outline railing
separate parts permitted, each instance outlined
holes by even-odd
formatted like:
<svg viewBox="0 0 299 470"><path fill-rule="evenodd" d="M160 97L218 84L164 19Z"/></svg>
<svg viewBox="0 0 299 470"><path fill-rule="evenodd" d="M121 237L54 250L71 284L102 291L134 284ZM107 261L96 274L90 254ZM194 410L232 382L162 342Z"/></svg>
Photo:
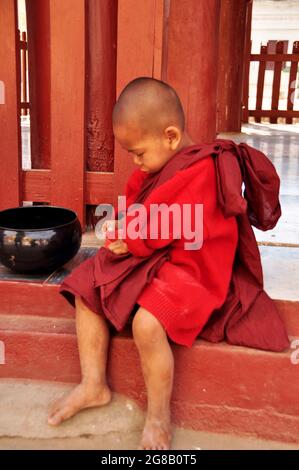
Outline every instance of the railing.
<svg viewBox="0 0 299 470"><path fill-rule="evenodd" d="M25 114L31 111L31 136L36 136L36 107L33 93L28 97L27 52L27 42L24 35L20 38L17 28L17 2L13 0L0 0L0 124L1 131L0 146L0 210L10 207L22 206L24 202L35 202L61 206L74 210L80 219L83 228L86 228L86 206L96 206L101 203L117 203L117 195L122 193L126 181L134 166L131 160L119 145L115 148L113 172L99 171L86 171L86 161L87 153L86 116L90 98L88 94L89 77L86 73L88 62L86 0L51 0L51 8L42 10L41 19L45 13L48 28L50 48L47 52L50 63L48 75L50 86L49 98L51 105L44 119L45 124L50 124L50 140L48 144L51 158L49 168L38 167L24 170L22 166L20 120L21 108ZM90 8L103 3L107 6L106 14L112 24L115 18L115 31L118 41L116 61L117 73L116 84L107 84L107 91L112 86L118 93L129 80L137 75L149 75L153 69L154 62L157 77L161 76L164 0L140 2L120 2L122 7L117 10L117 1L109 2L90 2ZM99 34L95 36L94 47L98 54L102 54L102 45L110 42L110 25L107 25L107 38L101 43ZM103 63L103 70L111 66L112 59ZM68 12L68 23L66 32L65 25L65 12ZM43 101L39 94L39 104L44 113ZM28 2L28 5L39 4L47 4L47 2ZM94 131L103 133L101 127L97 127ZM143 50L147 53L140 53L140 43ZM139 25L137 33L133 25ZM43 130L38 135L44 138ZM102 20L103 11L98 17ZM31 77L36 78L33 71ZM97 49L98 41L101 47ZM131 22L128 26L128 17Z"/></svg>
<svg viewBox="0 0 299 470"><path fill-rule="evenodd" d="M19 46L20 52L20 59L21 91L20 95L21 99L20 107L21 109L21 115L29 115L29 108L30 108L28 96L28 49L27 36L26 32L19 32L20 36Z"/></svg>
<svg viewBox="0 0 299 470"><path fill-rule="evenodd" d="M296 87L298 70L299 54L299 41L293 42L292 53L286 53L286 41L277 41L273 45L273 41L269 41L266 47L262 45L259 54L250 54L249 59L249 64L245 65L245 76L243 90L243 113L242 118L243 122L248 122L250 116L254 117L255 122L261 122L261 118L269 118L271 123L277 123L278 118L284 118L287 124L292 124L294 119L299 117L299 110L294 109L296 94ZM250 80L254 62L259 62L256 80L254 84L256 88L255 103L252 102L252 97L249 96L249 92L252 88ZM287 89L285 93L285 99L281 98L283 92L282 73L283 71L288 74L287 83ZM267 97L265 93L266 78L271 81L270 86L270 92L271 96ZM268 106L263 104L268 100ZM286 63L291 64L286 67Z"/></svg>

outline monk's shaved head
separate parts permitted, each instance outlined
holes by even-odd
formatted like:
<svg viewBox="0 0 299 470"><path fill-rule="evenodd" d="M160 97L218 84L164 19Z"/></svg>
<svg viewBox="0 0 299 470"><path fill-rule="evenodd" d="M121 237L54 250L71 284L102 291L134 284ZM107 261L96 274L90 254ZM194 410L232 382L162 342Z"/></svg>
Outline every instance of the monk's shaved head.
<svg viewBox="0 0 299 470"><path fill-rule="evenodd" d="M139 129L142 134L160 134L169 126L177 126L183 133L185 126L185 117L181 102L177 94L173 88L164 82L150 77L140 77L131 81L122 91L114 107L112 118L114 127L123 126L128 126L132 128Z"/></svg>

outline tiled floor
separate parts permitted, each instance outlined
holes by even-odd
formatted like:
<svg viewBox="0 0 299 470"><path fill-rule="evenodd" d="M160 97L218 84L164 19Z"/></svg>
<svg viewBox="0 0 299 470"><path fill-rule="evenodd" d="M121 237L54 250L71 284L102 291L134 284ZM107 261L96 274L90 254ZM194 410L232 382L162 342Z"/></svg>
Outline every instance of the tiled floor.
<svg viewBox="0 0 299 470"><path fill-rule="evenodd" d="M13 281L18 281L34 283L49 284L60 284L65 277L77 266L85 260L97 252L97 248L93 247L86 247L82 246L76 256L68 263L63 266L52 273L42 274L22 274L14 273L9 269L0 264L0 280Z"/></svg>
<svg viewBox="0 0 299 470"><path fill-rule="evenodd" d="M260 245L259 247L261 256L264 279L264 287L269 296L274 299L278 299L295 301L299 301L299 247L271 246Z"/></svg>

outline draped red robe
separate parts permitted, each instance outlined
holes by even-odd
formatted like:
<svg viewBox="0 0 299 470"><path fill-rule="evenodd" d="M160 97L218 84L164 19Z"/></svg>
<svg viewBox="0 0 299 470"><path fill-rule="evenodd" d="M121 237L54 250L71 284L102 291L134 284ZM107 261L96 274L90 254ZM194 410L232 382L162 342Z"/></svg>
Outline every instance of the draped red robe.
<svg viewBox="0 0 299 470"><path fill-rule="evenodd" d="M81 264L63 282L59 291L74 305L74 296L79 294L93 311L104 313L117 330L123 329L135 305L142 305L160 320L170 339L177 343L190 347L199 335L211 341L219 341L225 339L230 343L276 351L284 350L289 344L286 332L275 305L263 289L263 277L259 252L251 224L264 230L274 227L281 214L279 199L279 178L270 160L261 152L245 144L237 145L230 141L218 140L208 145L192 145L175 154L158 173L146 174L138 169L133 172L126 186L127 206L135 201L144 204L148 218L150 204L190 204L192 208L196 203L203 204L203 246L197 250L185 250L186 238L174 239L172 230L167 240L160 236L156 239L147 238L125 239L129 249L129 254L115 255L105 247L100 248L95 256ZM134 216L128 213L126 217L127 227ZM190 216L194 227L194 212ZM242 195L242 183L246 185Z"/></svg>

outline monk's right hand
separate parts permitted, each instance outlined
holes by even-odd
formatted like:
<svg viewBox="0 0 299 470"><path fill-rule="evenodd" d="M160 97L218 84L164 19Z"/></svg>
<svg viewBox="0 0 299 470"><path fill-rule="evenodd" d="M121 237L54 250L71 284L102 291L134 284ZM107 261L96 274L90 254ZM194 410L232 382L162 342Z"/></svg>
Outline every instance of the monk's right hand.
<svg viewBox="0 0 299 470"><path fill-rule="evenodd" d="M106 244L106 248L113 252L113 253L118 255L128 253L128 247L127 243L120 239L118 239L118 240L110 242L107 246Z"/></svg>

